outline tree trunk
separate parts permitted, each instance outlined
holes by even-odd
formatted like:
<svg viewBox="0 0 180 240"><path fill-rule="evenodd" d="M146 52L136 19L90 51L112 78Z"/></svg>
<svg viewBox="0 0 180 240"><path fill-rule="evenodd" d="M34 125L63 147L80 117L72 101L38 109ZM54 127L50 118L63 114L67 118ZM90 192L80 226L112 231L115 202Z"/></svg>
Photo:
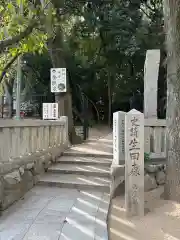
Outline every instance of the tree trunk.
<svg viewBox="0 0 180 240"><path fill-rule="evenodd" d="M65 93L59 93L55 94L55 99L57 103L58 101L59 112L59 116L68 116L68 123L69 139L72 144L76 144L81 143L81 139L80 137L76 135L73 118L72 99L71 90L69 82L68 71L67 72L67 92ZM54 38L49 40L48 47L52 62L54 68L64 68L66 67L65 58L63 50L63 38L62 31L61 27L57 27L56 34Z"/></svg>
<svg viewBox="0 0 180 240"><path fill-rule="evenodd" d="M48 6L49 9L48 14L46 20L46 28L47 32L50 37L48 41L48 48L52 63L53 67L56 68L66 68L66 65L64 53L64 46L63 31L61 27L61 22L62 20L60 15L59 14L59 9L62 9L64 6L64 1L55 0L51 0L52 5L50 3ZM59 116L67 116L68 118L68 129L69 139L72 144L76 144L81 143L81 139L80 137L76 135L73 118L72 100L71 89L70 87L68 73L67 75L67 92L65 93L61 93L55 94L55 100L58 104L59 112ZM56 16L59 22L55 29L53 25L52 6L55 8L57 12ZM42 5L44 4L42 0Z"/></svg>
<svg viewBox="0 0 180 240"><path fill-rule="evenodd" d="M7 82L7 79L4 83L4 86L6 95L6 99L8 107L8 116L6 117L11 118L13 117L13 88L14 80L13 78L9 80L11 81L9 82Z"/></svg>
<svg viewBox="0 0 180 240"><path fill-rule="evenodd" d="M167 58L167 119L167 162L166 179L165 190L164 194L166 199L168 199L176 201L180 201L180 133L180 72L180 7L180 0L164 0L164 12L165 24L166 36Z"/></svg>

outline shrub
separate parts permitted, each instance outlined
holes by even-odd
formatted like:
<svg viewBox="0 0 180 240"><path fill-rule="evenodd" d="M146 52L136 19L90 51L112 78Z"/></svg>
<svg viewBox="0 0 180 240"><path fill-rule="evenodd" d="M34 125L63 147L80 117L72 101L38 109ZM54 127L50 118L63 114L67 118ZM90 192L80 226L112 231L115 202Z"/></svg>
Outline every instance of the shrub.
<svg viewBox="0 0 180 240"><path fill-rule="evenodd" d="M145 152L144 155L144 162L149 162L150 160L150 154Z"/></svg>

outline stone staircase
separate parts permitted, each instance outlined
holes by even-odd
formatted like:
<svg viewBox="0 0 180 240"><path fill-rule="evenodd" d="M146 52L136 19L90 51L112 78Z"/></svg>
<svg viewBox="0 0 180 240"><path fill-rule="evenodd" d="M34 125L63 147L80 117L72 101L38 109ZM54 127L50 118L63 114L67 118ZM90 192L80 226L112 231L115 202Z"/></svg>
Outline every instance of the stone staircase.
<svg viewBox="0 0 180 240"><path fill-rule="evenodd" d="M99 190L105 192L109 192L110 188L110 167L112 160L112 155L111 151L107 152L104 151L103 146L104 142L99 140L95 142L91 142L70 148L69 150L64 153L62 157L59 158L56 164L52 165L44 175L40 177L38 184L42 186L54 186L64 188L75 188L80 190L85 189Z"/></svg>

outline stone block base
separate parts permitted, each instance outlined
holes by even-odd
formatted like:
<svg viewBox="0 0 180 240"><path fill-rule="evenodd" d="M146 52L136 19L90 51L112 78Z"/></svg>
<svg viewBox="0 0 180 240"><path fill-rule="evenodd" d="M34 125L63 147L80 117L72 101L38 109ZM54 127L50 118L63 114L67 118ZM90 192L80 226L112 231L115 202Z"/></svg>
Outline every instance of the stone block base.
<svg viewBox="0 0 180 240"><path fill-rule="evenodd" d="M124 193L124 173L125 169L123 165L113 165L112 163L111 168L111 180L110 191L110 195L111 199Z"/></svg>
<svg viewBox="0 0 180 240"><path fill-rule="evenodd" d="M144 179L144 188L145 192L150 191L156 188L161 185L164 185L165 183L165 175L166 165L164 164L145 164L144 174L145 172ZM125 189L124 182L124 178L125 170L124 165L118 165L112 164L111 167L111 180L110 193L111 199L122 194L124 194L124 187Z"/></svg>
<svg viewBox="0 0 180 240"><path fill-rule="evenodd" d="M66 145L58 147L48 149L48 151L38 152L29 156L25 156L21 158L13 159L13 161L0 164L0 175L1 173L0 182L0 210L4 210L14 203L14 202L18 200L29 190L38 182L39 175L46 171L51 164L51 163L56 162L58 158L62 155L63 151L68 147Z"/></svg>

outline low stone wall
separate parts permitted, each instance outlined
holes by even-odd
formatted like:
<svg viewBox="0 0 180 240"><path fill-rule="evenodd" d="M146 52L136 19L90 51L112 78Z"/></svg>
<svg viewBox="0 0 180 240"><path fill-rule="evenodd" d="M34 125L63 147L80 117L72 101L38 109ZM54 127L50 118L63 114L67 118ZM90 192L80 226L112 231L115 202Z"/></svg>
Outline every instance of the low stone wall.
<svg viewBox="0 0 180 240"><path fill-rule="evenodd" d="M68 138L68 120L65 116L56 121L30 120L19 120L21 121L14 120L0 121L0 209L3 210L20 198L31 188L37 183L40 174L47 170L50 164L56 160L69 145Z"/></svg>
<svg viewBox="0 0 180 240"><path fill-rule="evenodd" d="M60 157L67 146L63 144L61 147L53 148L48 149L48 151L44 151L33 154L30 156L26 156L19 158L13 159L13 162L6 163L0 164L0 210L3 210L19 199L38 182L39 176L48 169L48 167Z"/></svg>
<svg viewBox="0 0 180 240"><path fill-rule="evenodd" d="M110 191L110 195L111 199L124 193L124 175L125 169L124 165L120 165L112 164L111 167L111 178Z"/></svg>
<svg viewBox="0 0 180 240"><path fill-rule="evenodd" d="M145 184L144 182L145 191L149 191L154 189L161 185L165 184L165 175L166 165L162 163L163 164L146 164L145 167L145 174L144 178Z"/></svg>
<svg viewBox="0 0 180 240"><path fill-rule="evenodd" d="M144 179L144 188L145 192L150 191L156 188L161 185L165 184L165 175L166 165L165 163L157 164L153 163L155 164L145 164L144 174L145 172ZM111 181L110 194L111 198L113 198L122 194L124 194L124 175L125 169L124 165L118 165L112 164L111 167Z"/></svg>

